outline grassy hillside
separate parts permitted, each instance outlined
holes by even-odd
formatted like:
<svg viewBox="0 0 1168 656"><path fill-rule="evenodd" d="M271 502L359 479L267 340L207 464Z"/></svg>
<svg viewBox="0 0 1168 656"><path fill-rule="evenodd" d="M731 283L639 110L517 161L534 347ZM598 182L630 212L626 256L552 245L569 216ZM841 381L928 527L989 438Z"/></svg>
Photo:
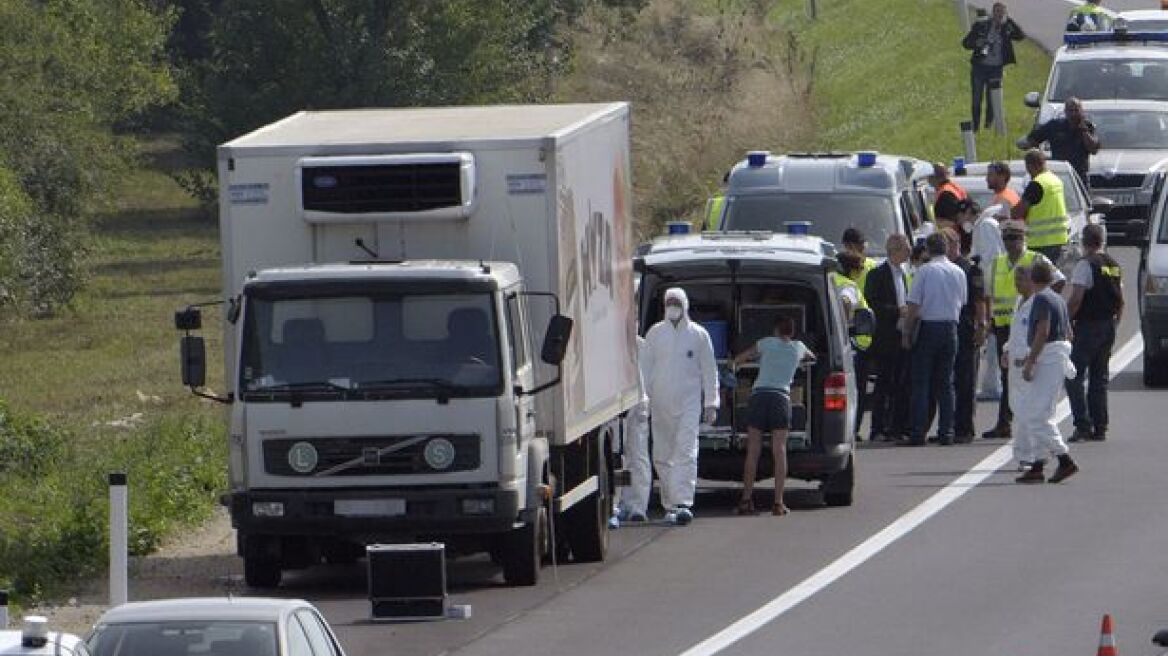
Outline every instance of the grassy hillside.
<svg viewBox="0 0 1168 656"><path fill-rule="evenodd" d="M963 35L951 2L936 0L818 0L819 18L812 22L805 17L806 0L782 0L774 16L797 33L797 46L804 68L812 71L818 149L869 149L944 161L963 152L958 123L970 119L969 52L959 46ZM1018 151L1010 144L1030 128L1034 112L1022 104L1023 93L1044 87L1051 58L1029 41L1016 44L1017 64L1006 68L1003 93L1007 116L1007 134L1003 139L983 129L978 146L980 159L1018 157Z"/></svg>

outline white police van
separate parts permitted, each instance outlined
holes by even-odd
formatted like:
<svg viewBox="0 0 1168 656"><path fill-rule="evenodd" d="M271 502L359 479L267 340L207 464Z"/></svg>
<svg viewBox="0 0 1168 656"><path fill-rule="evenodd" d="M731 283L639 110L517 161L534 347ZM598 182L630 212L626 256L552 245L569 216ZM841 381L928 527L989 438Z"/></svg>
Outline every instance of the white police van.
<svg viewBox="0 0 1168 656"><path fill-rule="evenodd" d="M753 151L730 171L726 193L726 201L717 227L724 231L748 231L759 230L784 232L786 222L810 222L810 233L831 242L838 242L846 228L855 227L862 232L869 244L869 255L883 256L886 237L892 234L906 234L912 241L928 218L925 182L917 174L921 161L914 158L880 154L869 151L853 153L792 153L776 156L764 151Z"/></svg>
<svg viewBox="0 0 1168 656"><path fill-rule="evenodd" d="M1146 235L1136 235L1144 238L1138 277L1138 294L1142 336L1144 344L1143 357L1143 383L1149 387L1168 387L1168 201L1162 194L1152 214Z"/></svg>

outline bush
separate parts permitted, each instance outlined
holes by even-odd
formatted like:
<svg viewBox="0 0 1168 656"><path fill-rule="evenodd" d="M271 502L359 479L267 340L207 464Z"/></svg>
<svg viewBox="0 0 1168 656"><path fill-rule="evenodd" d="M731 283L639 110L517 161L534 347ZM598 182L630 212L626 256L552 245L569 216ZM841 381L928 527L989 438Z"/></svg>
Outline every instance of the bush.
<svg viewBox="0 0 1168 656"><path fill-rule="evenodd" d="M4 401L0 398L0 474L33 478L43 473L48 465L55 465L62 452L65 439L63 431L38 418L23 415L12 412Z"/></svg>
<svg viewBox="0 0 1168 656"><path fill-rule="evenodd" d="M0 479L0 567L0 587L8 586L21 602L33 601L54 591L61 583L74 581L99 572L108 555L108 491L105 474L112 471L127 471L129 487L129 553L139 556L151 553L174 527L207 517L217 492L225 488L225 443L220 422L182 417L162 420L130 433L98 432L88 442L73 436L60 436L64 448L57 466L35 477L4 474ZM8 420L9 426L44 426L39 419Z"/></svg>

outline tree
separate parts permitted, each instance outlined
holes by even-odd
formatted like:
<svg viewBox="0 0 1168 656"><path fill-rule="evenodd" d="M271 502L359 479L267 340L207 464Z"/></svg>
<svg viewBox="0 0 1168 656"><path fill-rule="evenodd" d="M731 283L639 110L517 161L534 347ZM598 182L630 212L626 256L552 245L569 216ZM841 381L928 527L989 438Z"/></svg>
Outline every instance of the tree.
<svg viewBox="0 0 1168 656"><path fill-rule="evenodd" d="M79 284L77 234L84 224L83 219L106 201L133 151L125 140L113 135L112 128L120 121L153 105L169 101L175 94L163 48L173 17L169 11L154 12L141 0L5 0L0 3L0 170L0 211L6 222L0 230L0 251L21 260L23 281L13 277L11 262L0 271L0 310L20 306L21 311L45 315L68 301Z"/></svg>

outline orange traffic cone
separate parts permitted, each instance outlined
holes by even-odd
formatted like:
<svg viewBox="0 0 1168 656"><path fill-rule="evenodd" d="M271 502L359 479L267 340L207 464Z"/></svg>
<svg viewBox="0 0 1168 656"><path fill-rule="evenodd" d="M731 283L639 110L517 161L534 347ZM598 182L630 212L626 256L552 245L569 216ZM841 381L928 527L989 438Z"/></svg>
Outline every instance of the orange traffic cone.
<svg viewBox="0 0 1168 656"><path fill-rule="evenodd" d="M1105 614L1102 619L1101 636L1097 656L1118 656L1118 653L1113 633L1112 620L1110 614Z"/></svg>

